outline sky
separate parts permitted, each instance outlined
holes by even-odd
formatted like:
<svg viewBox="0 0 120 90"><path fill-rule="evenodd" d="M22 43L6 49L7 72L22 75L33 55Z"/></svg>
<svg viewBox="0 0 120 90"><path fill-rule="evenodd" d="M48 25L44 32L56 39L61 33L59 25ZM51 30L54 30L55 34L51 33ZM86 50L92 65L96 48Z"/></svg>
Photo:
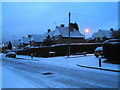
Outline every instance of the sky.
<svg viewBox="0 0 120 90"><path fill-rule="evenodd" d="M68 25L68 13L71 12L71 23L77 22L80 29L79 31L83 34L83 33L85 29L89 29L89 33L86 33L86 37L89 38L93 33L98 31L99 29L108 30L111 28L118 29L118 2L3 2L2 5L2 37L3 41L11 41L15 38L16 40L21 38L30 34L42 34L48 31L46 30L49 29L54 30L56 26L58 26L62 24Z"/></svg>

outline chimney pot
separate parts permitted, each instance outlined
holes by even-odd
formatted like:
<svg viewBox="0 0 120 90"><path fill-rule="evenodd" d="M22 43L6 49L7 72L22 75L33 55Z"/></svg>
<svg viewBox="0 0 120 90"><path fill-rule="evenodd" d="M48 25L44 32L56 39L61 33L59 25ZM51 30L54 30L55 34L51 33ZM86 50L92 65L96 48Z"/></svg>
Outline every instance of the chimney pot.
<svg viewBox="0 0 120 90"><path fill-rule="evenodd" d="M48 34L51 30L52 29L48 29Z"/></svg>
<svg viewBox="0 0 120 90"><path fill-rule="evenodd" d="M63 27L66 25L62 24L59 26Z"/></svg>
<svg viewBox="0 0 120 90"><path fill-rule="evenodd" d="M28 37L31 37L31 35L28 35Z"/></svg>
<svg viewBox="0 0 120 90"><path fill-rule="evenodd" d="M113 31L113 28L110 28L110 31Z"/></svg>

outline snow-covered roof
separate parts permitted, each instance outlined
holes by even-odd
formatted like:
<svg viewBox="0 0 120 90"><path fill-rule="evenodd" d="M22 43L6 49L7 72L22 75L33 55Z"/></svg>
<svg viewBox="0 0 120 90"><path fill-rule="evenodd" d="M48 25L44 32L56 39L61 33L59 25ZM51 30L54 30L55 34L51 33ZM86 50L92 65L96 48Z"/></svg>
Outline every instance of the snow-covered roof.
<svg viewBox="0 0 120 90"><path fill-rule="evenodd" d="M54 31L49 31L51 32L47 32L42 35L43 39L43 40L47 38L48 34L50 37L51 38L52 38L54 33Z"/></svg>
<svg viewBox="0 0 120 90"><path fill-rule="evenodd" d="M112 36L112 32L109 30L99 30L99 31L92 34L91 39L92 40L96 38L101 37L111 38Z"/></svg>
<svg viewBox="0 0 120 90"><path fill-rule="evenodd" d="M112 34L113 33L109 30L100 30L105 36L107 38L111 38Z"/></svg>
<svg viewBox="0 0 120 90"><path fill-rule="evenodd" d="M32 41L38 42L42 42L43 40L43 36L41 35L36 34L32 34L31 37L31 41L34 40Z"/></svg>
<svg viewBox="0 0 120 90"><path fill-rule="evenodd" d="M56 35L62 35L62 37L69 37L69 27L61 27L57 26L55 30L56 33L54 33L54 37ZM84 38L84 35L83 35L78 31L75 29L74 29L70 31L70 37L75 38Z"/></svg>
<svg viewBox="0 0 120 90"><path fill-rule="evenodd" d="M11 43L15 46L20 45L20 43L23 43L22 39L21 41L17 40L16 40Z"/></svg>
<svg viewBox="0 0 120 90"><path fill-rule="evenodd" d="M95 39L97 32L95 33L93 33L90 39L93 40Z"/></svg>
<svg viewBox="0 0 120 90"><path fill-rule="evenodd" d="M23 43L28 44L30 43L31 39L30 37L24 37L22 38L23 42Z"/></svg>

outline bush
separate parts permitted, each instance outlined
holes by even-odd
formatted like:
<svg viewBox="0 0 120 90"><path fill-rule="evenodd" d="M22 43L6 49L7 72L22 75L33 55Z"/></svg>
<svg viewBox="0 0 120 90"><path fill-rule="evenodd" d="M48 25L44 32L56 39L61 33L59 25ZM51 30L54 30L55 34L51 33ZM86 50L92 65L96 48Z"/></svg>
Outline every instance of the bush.
<svg viewBox="0 0 120 90"><path fill-rule="evenodd" d="M112 40L108 40L104 42L103 47L103 52L108 61L118 63L120 63L120 57L119 59L120 55L120 39L110 39Z"/></svg>

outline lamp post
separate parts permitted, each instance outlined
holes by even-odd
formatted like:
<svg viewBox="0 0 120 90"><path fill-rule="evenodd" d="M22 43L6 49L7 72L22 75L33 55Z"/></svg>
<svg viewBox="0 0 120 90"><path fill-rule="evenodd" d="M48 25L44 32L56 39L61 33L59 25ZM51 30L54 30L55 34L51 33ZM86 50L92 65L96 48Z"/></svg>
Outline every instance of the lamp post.
<svg viewBox="0 0 120 90"><path fill-rule="evenodd" d="M85 38L86 33L90 32L89 31L89 29L85 29L84 32L84 40Z"/></svg>
<svg viewBox="0 0 120 90"><path fill-rule="evenodd" d="M84 53L85 51L85 37L86 33L90 32L88 31L90 30L86 29L84 31Z"/></svg>

